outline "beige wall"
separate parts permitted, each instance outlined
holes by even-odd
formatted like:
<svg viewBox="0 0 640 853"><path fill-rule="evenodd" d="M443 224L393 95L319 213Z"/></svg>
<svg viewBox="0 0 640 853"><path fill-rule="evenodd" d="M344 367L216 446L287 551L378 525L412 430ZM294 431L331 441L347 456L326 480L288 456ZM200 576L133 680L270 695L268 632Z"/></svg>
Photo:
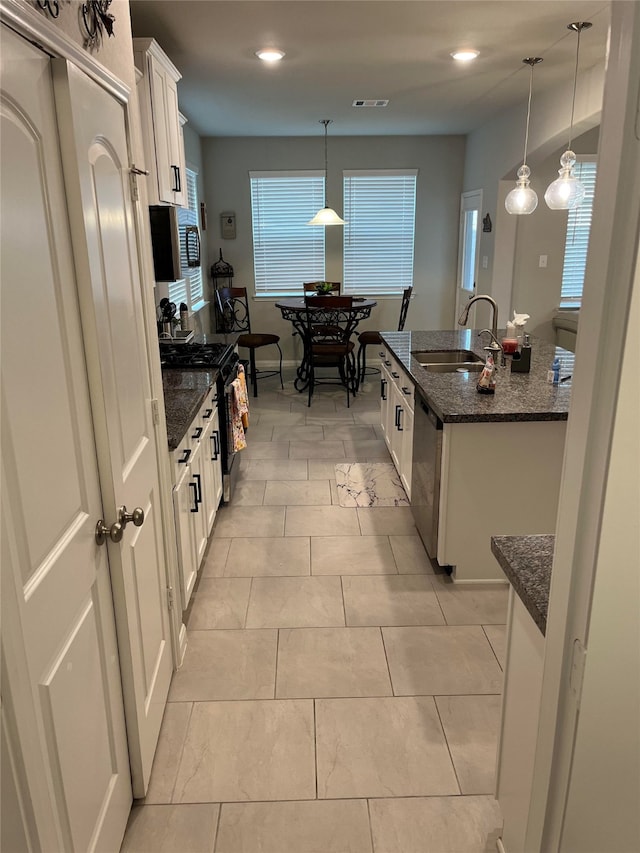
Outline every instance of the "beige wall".
<svg viewBox="0 0 640 853"><path fill-rule="evenodd" d="M407 328L420 329L453 328L457 260L459 201L461 191L465 141L462 136L416 137L330 137L328 147L329 170L326 199L330 205L342 211L342 170L364 168L418 168L414 278L414 299L409 311ZM235 271L234 284L254 290L249 170L317 169L323 167L323 146L321 135L316 138L208 138L202 140L206 200L209 213L209 265L218 259L219 249ZM283 323L272 301L254 300L251 307L252 326L255 330L272 331L281 334L286 358L298 358L289 324ZM342 228L326 228L326 276L328 280L342 280ZM380 300L368 324L370 328L393 329L397 327L400 300ZM237 239L224 241L220 237L220 215L221 211L236 211Z"/></svg>

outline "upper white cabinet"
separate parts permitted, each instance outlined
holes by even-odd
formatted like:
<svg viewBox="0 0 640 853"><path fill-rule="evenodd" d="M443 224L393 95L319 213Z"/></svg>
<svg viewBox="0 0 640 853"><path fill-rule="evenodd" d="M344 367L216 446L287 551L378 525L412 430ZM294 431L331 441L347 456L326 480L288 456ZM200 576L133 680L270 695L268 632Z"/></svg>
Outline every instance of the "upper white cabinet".
<svg viewBox="0 0 640 853"><path fill-rule="evenodd" d="M144 138L146 165L150 173L148 191L150 204L167 203L182 206L187 205L186 174L183 138L178 109L177 83L181 75L154 39L133 39L135 65L142 75L138 85L141 116Z"/></svg>

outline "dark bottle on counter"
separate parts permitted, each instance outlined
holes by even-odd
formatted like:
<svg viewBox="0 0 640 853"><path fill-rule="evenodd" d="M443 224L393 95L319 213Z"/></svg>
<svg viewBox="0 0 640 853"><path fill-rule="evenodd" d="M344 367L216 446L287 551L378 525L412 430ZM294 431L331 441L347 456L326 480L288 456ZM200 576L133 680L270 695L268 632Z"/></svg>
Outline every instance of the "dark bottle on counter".
<svg viewBox="0 0 640 853"><path fill-rule="evenodd" d="M514 354L510 372L521 372L526 373L530 372L531 362L531 353L530 336L525 333L523 344L519 354L519 358Z"/></svg>

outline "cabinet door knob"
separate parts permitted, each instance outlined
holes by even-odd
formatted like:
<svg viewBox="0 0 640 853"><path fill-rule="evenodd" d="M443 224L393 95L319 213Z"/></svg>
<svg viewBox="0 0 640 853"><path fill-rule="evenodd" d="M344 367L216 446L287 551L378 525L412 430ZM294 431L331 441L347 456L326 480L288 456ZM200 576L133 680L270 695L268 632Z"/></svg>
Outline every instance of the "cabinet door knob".
<svg viewBox="0 0 640 853"><path fill-rule="evenodd" d="M97 523L94 534L96 543L99 545L105 544L107 535L115 543L121 542L123 533L123 525L118 522L115 522L109 527L102 518Z"/></svg>

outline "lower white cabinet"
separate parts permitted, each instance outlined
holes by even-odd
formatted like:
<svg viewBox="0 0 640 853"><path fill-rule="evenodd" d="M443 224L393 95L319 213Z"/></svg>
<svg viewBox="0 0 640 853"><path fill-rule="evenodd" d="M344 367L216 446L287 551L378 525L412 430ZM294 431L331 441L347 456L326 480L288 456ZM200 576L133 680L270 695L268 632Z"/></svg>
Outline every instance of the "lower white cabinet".
<svg viewBox="0 0 640 853"><path fill-rule="evenodd" d="M212 389L173 455L174 488L173 495L182 610L187 608L222 495L222 478L219 421L215 389Z"/></svg>
<svg viewBox="0 0 640 853"><path fill-rule="evenodd" d="M381 366L381 427L385 441L406 493L410 500L411 494L411 472L413 449L414 387L412 382L389 353L385 351Z"/></svg>

